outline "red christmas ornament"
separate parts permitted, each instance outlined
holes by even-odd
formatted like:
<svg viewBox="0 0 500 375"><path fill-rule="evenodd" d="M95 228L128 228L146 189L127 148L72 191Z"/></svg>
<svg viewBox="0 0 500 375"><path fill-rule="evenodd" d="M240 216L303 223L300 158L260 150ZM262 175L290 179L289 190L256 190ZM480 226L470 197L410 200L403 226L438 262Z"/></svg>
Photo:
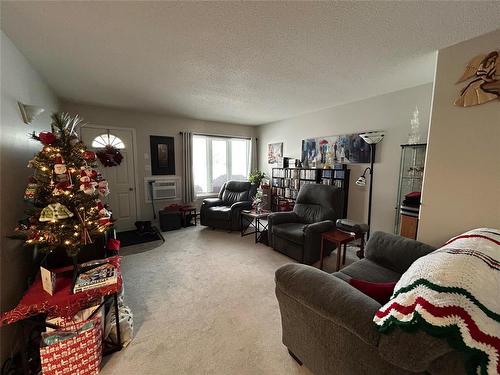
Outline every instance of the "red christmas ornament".
<svg viewBox="0 0 500 375"><path fill-rule="evenodd" d="M96 158L96 156L95 152L91 151L85 151L83 154L83 158L86 160L95 160Z"/></svg>
<svg viewBox="0 0 500 375"><path fill-rule="evenodd" d="M108 250L119 251L120 249L120 244L121 246L120 240L109 238L107 244L107 248Z"/></svg>
<svg viewBox="0 0 500 375"><path fill-rule="evenodd" d="M40 132L38 136L39 139L41 143L45 145L49 145L53 144L56 140L56 136L53 133L49 132Z"/></svg>

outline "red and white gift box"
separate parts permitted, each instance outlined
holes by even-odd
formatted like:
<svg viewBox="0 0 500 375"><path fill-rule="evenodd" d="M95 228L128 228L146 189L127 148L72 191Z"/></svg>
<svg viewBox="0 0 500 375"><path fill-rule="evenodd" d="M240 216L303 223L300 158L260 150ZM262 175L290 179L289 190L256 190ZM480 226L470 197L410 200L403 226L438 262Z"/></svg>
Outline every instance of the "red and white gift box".
<svg viewBox="0 0 500 375"><path fill-rule="evenodd" d="M76 330L77 334L73 337L47 346L40 347L41 366L43 375L94 375L99 373L102 356L102 344L103 330L102 326L103 322L102 314L98 313L94 318L76 323L72 323L62 330L66 330L71 326L70 330ZM88 329L80 331L84 325L90 322L94 323L92 327Z"/></svg>

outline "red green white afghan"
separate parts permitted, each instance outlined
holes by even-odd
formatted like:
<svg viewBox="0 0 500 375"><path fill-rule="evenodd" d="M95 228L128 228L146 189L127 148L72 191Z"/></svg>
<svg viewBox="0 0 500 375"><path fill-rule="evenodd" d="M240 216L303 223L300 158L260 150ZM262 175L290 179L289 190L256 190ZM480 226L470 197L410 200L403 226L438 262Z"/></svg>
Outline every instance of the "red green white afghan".
<svg viewBox="0 0 500 375"><path fill-rule="evenodd" d="M375 314L374 321L382 333L395 326L405 329L421 329L435 336L446 337L451 345L463 351L466 355L468 372L476 374L500 374L500 231L496 229L480 228L450 239L444 246L414 262L397 283L392 298Z"/></svg>

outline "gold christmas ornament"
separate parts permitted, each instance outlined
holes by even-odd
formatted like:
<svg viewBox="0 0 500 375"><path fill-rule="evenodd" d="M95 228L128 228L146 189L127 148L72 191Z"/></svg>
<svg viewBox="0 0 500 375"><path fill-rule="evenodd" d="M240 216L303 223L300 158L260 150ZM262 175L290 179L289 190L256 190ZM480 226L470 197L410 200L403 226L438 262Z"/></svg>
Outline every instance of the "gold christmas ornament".
<svg viewBox="0 0 500 375"><path fill-rule="evenodd" d="M73 213L65 206L59 203L50 204L42 210L39 219L40 222L45 222L61 220L69 218L73 216Z"/></svg>

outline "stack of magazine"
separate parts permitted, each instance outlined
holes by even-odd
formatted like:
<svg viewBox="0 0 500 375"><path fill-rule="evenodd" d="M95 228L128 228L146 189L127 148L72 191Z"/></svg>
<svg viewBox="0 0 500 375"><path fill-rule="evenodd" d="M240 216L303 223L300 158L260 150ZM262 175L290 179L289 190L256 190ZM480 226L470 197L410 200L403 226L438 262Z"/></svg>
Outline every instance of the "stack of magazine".
<svg viewBox="0 0 500 375"><path fill-rule="evenodd" d="M116 267L105 260L89 262L81 265L81 270L75 282L73 289L73 293L76 293L106 286L116 284L118 280L118 273Z"/></svg>

